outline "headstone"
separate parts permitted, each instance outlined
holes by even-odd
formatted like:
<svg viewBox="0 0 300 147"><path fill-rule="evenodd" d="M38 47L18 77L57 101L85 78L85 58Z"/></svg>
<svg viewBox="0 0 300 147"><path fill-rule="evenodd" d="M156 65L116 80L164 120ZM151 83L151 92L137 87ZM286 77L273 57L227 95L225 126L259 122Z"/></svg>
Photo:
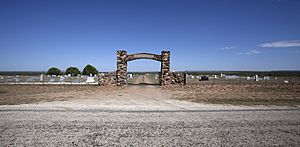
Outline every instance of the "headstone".
<svg viewBox="0 0 300 147"><path fill-rule="evenodd" d="M40 76L40 81L44 81L43 80L44 75L42 73Z"/></svg>
<svg viewBox="0 0 300 147"><path fill-rule="evenodd" d="M255 75L255 81L259 81L259 79L258 75Z"/></svg>
<svg viewBox="0 0 300 147"><path fill-rule="evenodd" d="M94 77L88 77L86 81L86 83L94 83L95 81Z"/></svg>
<svg viewBox="0 0 300 147"><path fill-rule="evenodd" d="M132 74L131 74L129 74L127 75L130 80L133 76Z"/></svg>
<svg viewBox="0 0 300 147"><path fill-rule="evenodd" d="M226 75L222 73L221 72L220 77L225 77Z"/></svg>
<svg viewBox="0 0 300 147"><path fill-rule="evenodd" d="M60 78L60 82L64 82L65 78L63 76L61 77Z"/></svg>

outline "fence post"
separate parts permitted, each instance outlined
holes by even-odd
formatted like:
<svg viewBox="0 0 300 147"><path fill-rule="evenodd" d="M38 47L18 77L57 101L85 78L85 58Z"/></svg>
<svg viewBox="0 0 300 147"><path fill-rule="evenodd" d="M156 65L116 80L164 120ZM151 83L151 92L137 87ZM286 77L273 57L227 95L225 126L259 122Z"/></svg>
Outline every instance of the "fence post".
<svg viewBox="0 0 300 147"><path fill-rule="evenodd" d="M187 77L186 74L187 76L186 71L185 69L184 76L184 84L185 86L187 81Z"/></svg>

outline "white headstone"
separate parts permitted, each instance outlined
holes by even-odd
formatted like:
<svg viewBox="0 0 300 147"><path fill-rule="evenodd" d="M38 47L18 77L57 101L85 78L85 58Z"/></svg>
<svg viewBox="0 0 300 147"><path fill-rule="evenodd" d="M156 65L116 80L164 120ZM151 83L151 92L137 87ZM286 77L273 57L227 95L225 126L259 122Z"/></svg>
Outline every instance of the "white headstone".
<svg viewBox="0 0 300 147"><path fill-rule="evenodd" d="M44 75L42 73L40 76L40 81L44 81L43 80Z"/></svg>
<svg viewBox="0 0 300 147"><path fill-rule="evenodd" d="M86 81L86 83L91 83L95 82L95 81L94 77L88 77Z"/></svg>
<svg viewBox="0 0 300 147"><path fill-rule="evenodd" d="M60 82L63 82L65 78L63 76L61 77L60 78Z"/></svg>
<svg viewBox="0 0 300 147"><path fill-rule="evenodd" d="M259 79L258 75L255 75L255 81L259 81Z"/></svg>
<svg viewBox="0 0 300 147"><path fill-rule="evenodd" d="M225 77L226 75L222 73L221 72L220 77Z"/></svg>

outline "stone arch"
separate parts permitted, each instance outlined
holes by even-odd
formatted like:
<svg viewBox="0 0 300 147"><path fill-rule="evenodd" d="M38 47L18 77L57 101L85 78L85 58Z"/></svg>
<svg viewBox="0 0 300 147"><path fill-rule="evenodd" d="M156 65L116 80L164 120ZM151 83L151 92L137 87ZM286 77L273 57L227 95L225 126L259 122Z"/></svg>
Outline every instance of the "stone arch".
<svg viewBox="0 0 300 147"><path fill-rule="evenodd" d="M161 55L148 53L143 53L127 54L127 51L123 50L118 50L117 53L117 62L116 81L117 85L121 86L122 85L127 85L127 62L134 60L142 59L146 59L155 60L161 62L160 82L161 85L165 85L167 80L170 80L170 75L169 77L170 69L170 51L163 51L162 50Z"/></svg>

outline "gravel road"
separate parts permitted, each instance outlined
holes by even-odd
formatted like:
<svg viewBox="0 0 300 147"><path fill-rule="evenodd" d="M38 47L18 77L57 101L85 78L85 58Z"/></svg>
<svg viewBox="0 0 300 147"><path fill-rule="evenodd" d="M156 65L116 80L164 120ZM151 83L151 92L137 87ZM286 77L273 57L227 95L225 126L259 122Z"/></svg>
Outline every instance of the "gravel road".
<svg viewBox="0 0 300 147"><path fill-rule="evenodd" d="M163 91L155 86L144 85L142 86L130 86L114 91L104 91L95 94L88 98L65 101L42 102L38 103L17 105L4 105L0 106L0 146L300 146L300 108L287 106L241 106L206 104L196 103L172 99L172 94Z"/></svg>
<svg viewBox="0 0 300 147"><path fill-rule="evenodd" d="M148 111L134 111L130 112L114 111L94 111L54 110L34 111L29 110L25 111L1 111L0 132L1 132L0 141L1 146L5 146L9 145L14 146L132 146L224 146L300 146L300 110L260 110L256 111L251 110L203 111L158 111L154 112Z"/></svg>

